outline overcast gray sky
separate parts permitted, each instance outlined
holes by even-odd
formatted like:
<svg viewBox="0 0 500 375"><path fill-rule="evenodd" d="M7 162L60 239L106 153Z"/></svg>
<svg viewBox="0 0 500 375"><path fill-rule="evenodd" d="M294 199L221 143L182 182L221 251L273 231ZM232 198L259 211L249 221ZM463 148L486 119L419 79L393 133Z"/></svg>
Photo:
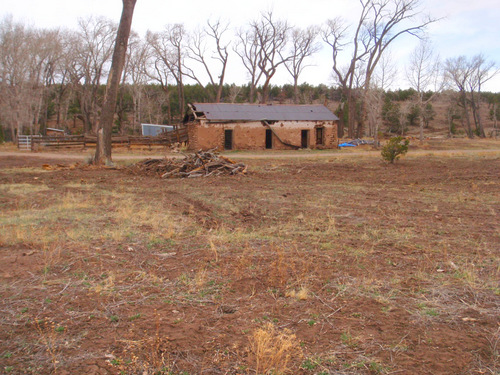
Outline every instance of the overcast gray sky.
<svg viewBox="0 0 500 375"><path fill-rule="evenodd" d="M155 0L137 0L132 28L143 36L147 30L161 31L166 24L182 23L189 29L194 29L198 25L204 25L207 19L220 19L229 21L232 28L237 28L258 17L261 11L273 10L275 17L287 19L291 24L303 27L323 24L327 19L342 16L355 22L359 7L358 0L254 0L245 1L215 0L191 0L177 1ZM443 59L464 55L470 56L481 53L488 59L500 65L500 5L498 0L422 0L424 12L434 17L443 19L429 28L429 34L435 49ZM76 30L78 18L93 15L101 15L118 22L120 17L122 0L2 0L0 16L12 15L15 21L21 21L35 26L47 28L64 27ZM301 80L313 84L331 84L331 52L326 45L315 61L315 66L306 70ZM404 78L404 64L418 42L415 38L405 37L392 47L392 56L399 64L400 79L397 87L407 87ZM234 68L228 72L227 82L241 83L246 81L243 71ZM500 92L500 75L485 85L484 90ZM281 74L273 83L280 84L291 81L286 74Z"/></svg>

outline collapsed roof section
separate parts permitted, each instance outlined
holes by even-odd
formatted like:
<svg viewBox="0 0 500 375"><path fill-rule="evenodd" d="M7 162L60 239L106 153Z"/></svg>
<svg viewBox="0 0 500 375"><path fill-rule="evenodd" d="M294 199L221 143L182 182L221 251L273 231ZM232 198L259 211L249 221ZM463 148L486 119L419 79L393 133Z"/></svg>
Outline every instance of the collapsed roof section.
<svg viewBox="0 0 500 375"><path fill-rule="evenodd" d="M209 103L194 103L188 105L195 118L191 118L190 120L197 118L205 118L210 121L261 121L265 120L270 121L335 121L339 118L323 105L277 105L255 104L237 104L219 103L215 104Z"/></svg>

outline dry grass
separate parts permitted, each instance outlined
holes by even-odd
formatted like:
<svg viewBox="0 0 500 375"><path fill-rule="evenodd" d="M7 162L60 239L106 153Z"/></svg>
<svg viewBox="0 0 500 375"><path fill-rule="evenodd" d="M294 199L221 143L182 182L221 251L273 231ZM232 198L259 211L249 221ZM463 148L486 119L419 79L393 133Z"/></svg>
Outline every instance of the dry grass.
<svg viewBox="0 0 500 375"><path fill-rule="evenodd" d="M293 290L288 290L285 295L287 297L294 298L298 300L307 300L310 296L310 292L308 288L304 286L297 290L291 289Z"/></svg>
<svg viewBox="0 0 500 375"><path fill-rule="evenodd" d="M286 329L281 331L275 327L271 322L255 330L250 338L250 350L253 360L253 368L256 374L286 374L293 373L293 369L291 366L292 359L296 360L301 358L302 354L300 346L296 336L291 331Z"/></svg>
<svg viewBox="0 0 500 375"><path fill-rule="evenodd" d="M0 242L10 245L21 243L28 243L35 247L46 246L59 241L91 241L108 239L117 242L126 241L129 237L141 232L144 227L148 228L146 240L151 243L165 241L173 238L177 232L181 222L174 222L167 212L158 209L153 202L149 204L140 204L127 193L100 194L89 188L82 191L65 193L62 197L54 198L53 203L48 206L34 209L27 203L26 208L16 210L16 216L7 211L0 214L0 223L11 230L0 232ZM9 191L15 191L17 195L25 199L34 193L47 191L47 186L42 186L25 184L9 186ZM69 223L62 227L60 223Z"/></svg>

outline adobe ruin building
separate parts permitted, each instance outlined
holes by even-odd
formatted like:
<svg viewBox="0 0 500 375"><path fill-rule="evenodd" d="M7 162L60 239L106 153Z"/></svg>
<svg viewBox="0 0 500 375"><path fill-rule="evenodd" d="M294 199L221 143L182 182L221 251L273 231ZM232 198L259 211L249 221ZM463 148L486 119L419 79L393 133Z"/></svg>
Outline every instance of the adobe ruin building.
<svg viewBox="0 0 500 375"><path fill-rule="evenodd" d="M279 150L304 148L319 149L325 149L336 148L338 143L337 134L338 118L323 105L309 105L221 104L194 103L189 105L184 121L187 127L190 150L206 150L215 148L221 150L255 150L272 149Z"/></svg>

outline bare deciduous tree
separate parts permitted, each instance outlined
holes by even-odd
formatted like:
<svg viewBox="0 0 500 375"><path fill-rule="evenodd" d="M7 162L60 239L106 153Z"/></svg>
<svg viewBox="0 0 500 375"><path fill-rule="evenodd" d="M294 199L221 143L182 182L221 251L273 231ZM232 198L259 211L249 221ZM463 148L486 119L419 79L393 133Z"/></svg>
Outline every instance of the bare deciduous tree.
<svg viewBox="0 0 500 375"><path fill-rule="evenodd" d="M21 23L16 23L10 18L6 18L0 24L0 115L3 121L10 127L12 140L16 140L17 136L28 130L30 134L38 134L40 124L45 125L47 118L48 98L52 87L56 80L56 73L62 52L60 33L56 30L47 30L30 28Z"/></svg>
<svg viewBox="0 0 500 375"><path fill-rule="evenodd" d="M482 120L480 113L481 92L483 84L490 80L500 71L494 62L486 60L482 54L480 54L473 57L471 61L472 65L472 70L469 83L469 87L471 99L470 101L477 133L479 133L480 137L484 138L486 137Z"/></svg>
<svg viewBox="0 0 500 375"><path fill-rule="evenodd" d="M249 101L253 102L255 99L256 88L262 77L264 78L264 82L262 86L262 96L260 100L263 103L267 102L269 94L270 84L271 80L276 72L278 67L290 59L290 56L284 56L288 38L291 28L286 21L278 20L274 20L272 12L262 13L260 19L251 22L248 29L242 29L237 34L238 42L234 50L240 58L250 77L250 90Z"/></svg>
<svg viewBox="0 0 500 375"><path fill-rule="evenodd" d="M424 135L424 124L425 126L424 112L425 106L429 104L442 90L444 86L443 74L441 72L441 64L438 56L435 56L432 47L428 41L423 39L411 54L409 64L406 71L407 78L410 85L416 92L416 104L419 110L419 115L420 141L423 141ZM431 93L424 99L424 96L427 92Z"/></svg>
<svg viewBox="0 0 500 375"><path fill-rule="evenodd" d="M251 22L250 26L256 38L257 46L257 65L264 78L264 82L262 86L262 94L261 103L267 103L269 96L270 82L276 72L278 67L288 61L292 57L284 55L291 28L287 21L279 20L274 20L272 12L262 13L260 20Z"/></svg>
<svg viewBox="0 0 500 375"><path fill-rule="evenodd" d="M67 121L69 104L74 94L74 90L70 79L72 67L74 63L73 58L73 45L71 41L71 33L66 30L58 30L59 44L58 49L58 53L55 65L52 70L54 84L51 91L53 93L57 128L64 128L68 127Z"/></svg>
<svg viewBox="0 0 500 375"><path fill-rule="evenodd" d="M255 98L256 88L262 76L262 71L260 71L258 67L259 52L259 46L256 35L253 29L240 29L237 33L237 37L238 41L233 49L240 58L248 74L250 81L250 86L249 101L254 102Z"/></svg>
<svg viewBox="0 0 500 375"><path fill-rule="evenodd" d="M60 64L64 53L61 32L58 30L36 30L32 43L32 47L31 73L32 90L34 102L32 117L34 119L31 125L31 134L35 134L39 133L39 125L46 127L49 102L49 97L56 82L58 82L59 77L57 76Z"/></svg>
<svg viewBox="0 0 500 375"><path fill-rule="evenodd" d="M112 56L117 27L113 22L105 18L95 18L79 19L79 29L74 36L72 41L74 52L71 74L71 78L78 94L84 125L84 133L97 132L99 105L99 88L104 78L107 77L109 65Z"/></svg>
<svg viewBox="0 0 500 375"><path fill-rule="evenodd" d="M140 125L142 117L142 101L144 94L146 85L149 79L147 72L150 53L150 49L146 42L140 39L136 33L132 33L130 37L126 64L123 78L125 82L129 82L133 105L132 114L132 130L134 134L137 132L137 127Z"/></svg>
<svg viewBox="0 0 500 375"><path fill-rule="evenodd" d="M94 159L94 164L103 164L105 161L107 165L112 163L111 157L112 145L111 139L113 122L119 86L126 57L128 41L131 29L132 19L136 0L123 0L123 7L120 21L116 37L115 45L112 60L111 68L109 72L106 90L100 124L102 131L102 137L98 136L96 151Z"/></svg>
<svg viewBox="0 0 500 375"><path fill-rule="evenodd" d="M323 40L332 48L333 71L334 77L342 89L343 95L347 103L348 119L348 136L352 138L354 135L355 124L356 118L355 114L356 108L356 93L358 88L356 84L356 71L359 70L359 66L368 52L367 47L362 44L362 30L363 24L368 16L368 6L362 3L363 7L357 27L352 38L352 43L347 41L349 34L349 28L346 22L340 17L327 21L326 27L322 31ZM340 60L343 52L346 48L351 48L351 57L349 65L345 67L341 66ZM339 129L339 137L344 136L343 125Z"/></svg>
<svg viewBox="0 0 500 375"><path fill-rule="evenodd" d="M203 71L207 75L209 82L208 90L212 101L219 103L221 99L224 83L229 53L228 52L229 43L224 41L223 38L228 29L228 24L223 25L220 20L213 22L209 20L206 28L196 31L192 36L188 48L189 52L188 57L203 67ZM219 65L217 71L213 68L211 62L206 60L209 53L207 51L207 36L213 44L211 60L217 60ZM192 68L186 68L185 73L188 77L196 81L201 87L206 87Z"/></svg>
<svg viewBox="0 0 500 375"><path fill-rule="evenodd" d="M355 78L358 73L362 79L359 86L365 90L370 88L372 76L381 58L390 45L397 39L403 35L412 35L422 37L425 27L436 20L427 17L421 21L416 19L421 13L419 9L421 0L360 0L361 10L354 32L350 33L346 22L339 18L329 21L323 31L323 40L332 47L333 69L334 74L342 88L347 101L349 114L348 127L348 137L361 136L363 132L363 124L364 110L363 103L360 116L356 117L356 99L353 92L355 85ZM340 57L343 57L344 52L350 52L349 65L345 67L340 66Z"/></svg>
<svg viewBox="0 0 500 375"><path fill-rule="evenodd" d="M229 103L235 103L236 100L238 96L241 92L243 87L232 84L231 85L229 89L228 100Z"/></svg>
<svg viewBox="0 0 500 375"><path fill-rule="evenodd" d="M299 101L298 83L299 77L305 68L308 67L307 60L309 58L319 51L322 46L315 41L319 32L318 28L312 26L304 30L295 27L291 33L291 39L290 58L282 55L282 59L285 60L285 67L293 78L294 86L294 101L297 105Z"/></svg>
<svg viewBox="0 0 500 375"><path fill-rule="evenodd" d="M395 79L397 72L397 70L391 55L387 54L382 57L380 65L376 68L371 87L366 90L365 97L367 113L368 129L368 135L374 138L376 147L378 144L378 134L380 125L382 121L382 107L384 102L386 90L391 86Z"/></svg>
<svg viewBox="0 0 500 375"><path fill-rule="evenodd" d="M171 93L169 85L173 76L170 69L172 66L170 62L162 52L167 53L167 46L160 42L155 35L149 33L146 35L148 51L147 49L147 61L145 67L145 73L150 80L158 83L162 90L162 95L160 95L154 90L146 90L147 105L146 106L148 114L147 116L149 123L161 123L159 117L153 114L159 112L153 108L165 107L167 114L166 114L168 123L172 121L172 113L170 103L170 99ZM156 47L152 47L154 42Z"/></svg>
<svg viewBox="0 0 500 375"><path fill-rule="evenodd" d="M183 24L175 24L173 25L167 25L164 31L160 33L154 33L148 32L146 38L152 49L155 68L155 73L164 75L162 80L168 76L172 76L177 84L179 108L178 106L180 116L182 116L185 104L184 85L183 76L184 78L184 60L186 56L186 32ZM163 84L168 88L166 79Z"/></svg>
<svg viewBox="0 0 500 375"><path fill-rule="evenodd" d="M1 108L0 115L3 122L9 125L11 135L11 139L15 142L22 131L22 124L26 124L30 122L29 113L22 108L26 106L26 102L29 95L29 61L30 53L29 44L32 33L24 24L15 23L11 16L3 20L0 25L0 102Z"/></svg>
<svg viewBox="0 0 500 375"><path fill-rule="evenodd" d="M484 128L481 119L479 109L481 88L483 84L498 74L499 70L493 62L487 62L483 56L480 54L474 56L470 59L464 56L448 59L445 64L445 74L447 78L458 90L457 100L463 110L464 126L467 134L469 138L473 138L475 133L481 137L485 137ZM472 111L475 126L475 130L472 129L469 110Z"/></svg>

